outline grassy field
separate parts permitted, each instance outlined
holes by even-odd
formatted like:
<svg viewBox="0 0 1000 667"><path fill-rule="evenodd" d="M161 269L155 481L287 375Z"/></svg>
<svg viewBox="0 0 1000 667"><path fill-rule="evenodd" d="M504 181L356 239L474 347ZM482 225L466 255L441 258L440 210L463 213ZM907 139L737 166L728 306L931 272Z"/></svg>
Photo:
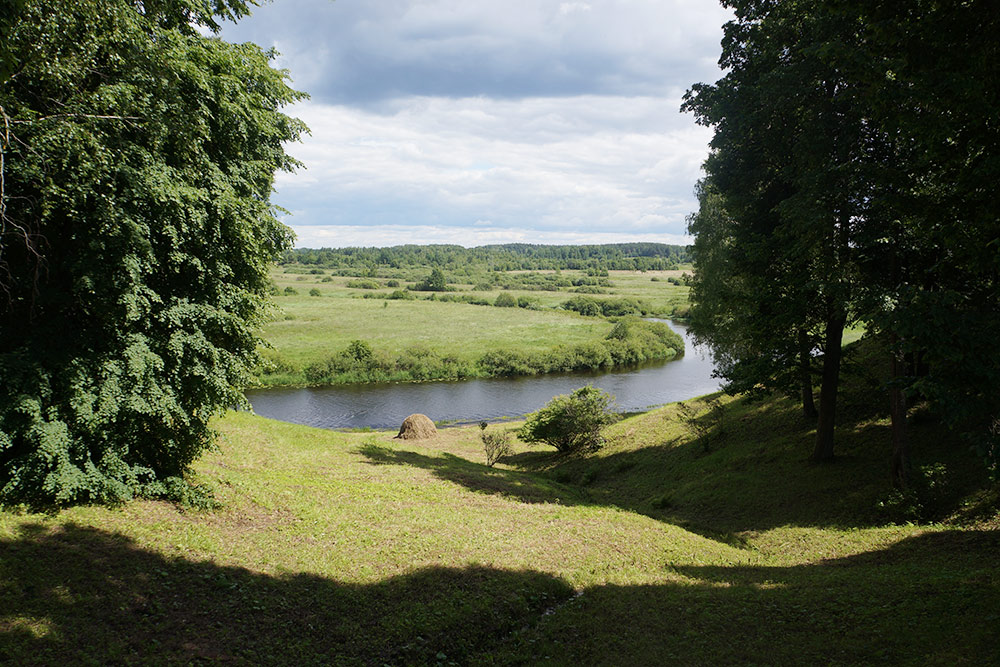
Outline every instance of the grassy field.
<svg viewBox="0 0 1000 667"><path fill-rule="evenodd" d="M558 291L530 290L474 290L472 284L454 284L455 293L410 292L414 300L393 300L386 298L406 284L376 290L346 287L358 277L292 273L277 268L272 275L278 288L274 320L265 327L264 335L272 347L264 354L276 367L261 378L263 384L304 384L303 369L342 352L353 340L365 340L375 351L392 356L413 352L451 357L460 365L471 367L487 352L515 350L529 356L580 345L600 343L614 326L602 317L585 317L558 307L576 294L566 287ZM611 272L612 286L593 298L603 299L624 297L642 300L651 313L667 315L687 303L688 287L667 283L667 277L679 277L682 272L622 272ZM501 293L532 300L535 309L507 308L438 301L440 296L467 296L494 302ZM562 273L568 280L587 276L584 272L568 271ZM285 288L292 288L297 293L286 295Z"/></svg>
<svg viewBox="0 0 1000 667"><path fill-rule="evenodd" d="M703 436L678 404L629 418L608 429L608 445L594 455L567 458L522 445L496 468L486 468L477 428L445 429L430 441L397 441L388 432L339 434L233 413L220 421L220 449L197 464L200 480L214 488L222 507L212 511L183 510L161 502L136 502L120 509L76 508L52 516L0 514L0 663L17 664L193 663L394 665L633 664L998 664L1000 518L996 512L997 493L965 451L953 444L928 420L918 420L913 433L917 480L913 497L897 498L887 488L888 425L859 386L847 389L838 444L840 459L828 467L806 463L814 432L788 401L729 402L721 416L700 400L688 402L707 435Z"/></svg>

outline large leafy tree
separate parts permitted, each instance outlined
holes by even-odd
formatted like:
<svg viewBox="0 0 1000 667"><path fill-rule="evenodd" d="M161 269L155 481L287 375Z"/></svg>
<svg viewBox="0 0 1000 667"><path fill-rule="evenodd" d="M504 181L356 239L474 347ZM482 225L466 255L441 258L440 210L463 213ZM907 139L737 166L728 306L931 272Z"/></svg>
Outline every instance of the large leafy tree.
<svg viewBox="0 0 1000 667"><path fill-rule="evenodd" d="M1000 174L1000 132L994 112L1000 102L1000 76L997 72L999 15L983 0L958 3L839 0L731 0L737 19L727 26L721 62L729 71L715 86L696 85L685 105L715 130L699 211L692 219L695 260L701 274L695 284L694 328L722 356L731 386L743 391L754 380L771 387L791 372L793 339L805 331L805 344L818 333L823 370L815 459L832 456L834 412L842 326L852 319L863 320L871 333L883 333L891 346L892 376L888 387L894 439L893 480L905 487L908 452L905 431L908 395L929 399L946 421L995 461L998 455L1000 356L996 342L1000 336L1000 232L997 178Z"/></svg>
<svg viewBox="0 0 1000 667"><path fill-rule="evenodd" d="M725 380L724 388L730 393L758 394L778 390L800 399L805 419L814 420L817 416L813 392L814 361L811 353L819 343L813 324L799 320L807 310L805 302L811 297L807 285L789 282L775 274L795 258L787 257L783 263L772 253L762 252L762 243L753 239L746 226L736 224L711 181L707 178L696 186L700 209L689 218L689 231L696 237L692 251L698 268L692 280L691 299L695 305L691 312L690 328L694 336L712 349L717 375Z"/></svg>
<svg viewBox="0 0 1000 667"><path fill-rule="evenodd" d="M843 328L855 316L858 282L855 246L861 227L868 222L865 169L872 157L867 127L856 106L857 90L829 56L850 51L856 19L823 11L820 0L735 0L723 3L733 8L737 18L726 26L721 63L728 71L715 85L697 84L687 95L684 108L695 112L699 121L715 129L711 153L705 165L712 200L702 197L702 209L692 220L691 230L698 236L693 251L701 276L696 279L692 316L696 334L708 342L725 363L721 368L737 391L754 384L787 386L791 377L797 379L807 414L811 396L811 351L818 347L822 366L815 460L832 459ZM715 289L722 281L728 289Z"/></svg>
<svg viewBox="0 0 1000 667"><path fill-rule="evenodd" d="M918 0L903 4L878 0L862 3L834 3L834 10L861 18L857 57L844 65L865 92L861 100L873 126L885 139L890 157L878 173L879 197L872 199L882 224L862 240L865 274L871 298L865 308L872 328L886 332L894 343L892 396L894 435L893 477L899 487L905 485L908 451L905 434L907 395L929 399L943 420L987 457L995 470L1000 460L997 425L1000 413L1000 297L1000 141L996 110L1000 105L999 41L1000 17L992 3L981 0L953 3Z"/></svg>
<svg viewBox="0 0 1000 667"><path fill-rule="evenodd" d="M257 328L265 314L269 261L290 245L290 231L278 221L269 199L275 171L296 166L282 147L305 129L279 109L300 97L270 65L272 55L251 44L230 44L202 33L218 31L218 20L246 15L249 4L240 0L48 0L11 3L0 16L3 43L0 94L2 157L0 223L0 502L42 505L123 501L136 495L175 496L185 491L184 475L195 458L213 443L210 417L244 400L240 390L256 357Z"/></svg>

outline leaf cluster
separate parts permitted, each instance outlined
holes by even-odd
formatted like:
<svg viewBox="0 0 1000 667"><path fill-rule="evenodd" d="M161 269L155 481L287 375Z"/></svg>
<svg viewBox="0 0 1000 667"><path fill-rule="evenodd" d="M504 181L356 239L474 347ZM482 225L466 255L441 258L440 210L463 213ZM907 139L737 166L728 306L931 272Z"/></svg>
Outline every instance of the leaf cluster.
<svg viewBox="0 0 1000 667"><path fill-rule="evenodd" d="M518 431L518 437L529 443L544 443L552 446L562 453L594 451L600 448L605 442L600 430L618 420L618 415L612 410L614 399L604 391L592 386L584 386L567 395L556 396L540 410L528 415L524 424Z"/></svg>
<svg viewBox="0 0 1000 667"><path fill-rule="evenodd" d="M191 462L213 443L210 417L243 402L241 389L257 362L258 328L266 318L269 262L290 244L291 232L278 221L269 200L275 171L296 166L283 147L306 129L279 109L301 97L269 63L275 55L251 44L234 45L197 33L196 24L217 30L219 21L245 15L248 3L220 0L210 4L180 0L138 4L121 0L28 1L3 30L10 74L0 80L0 104L8 132L4 137L0 237L0 504L63 505L80 502L120 502L138 494L177 497Z"/></svg>

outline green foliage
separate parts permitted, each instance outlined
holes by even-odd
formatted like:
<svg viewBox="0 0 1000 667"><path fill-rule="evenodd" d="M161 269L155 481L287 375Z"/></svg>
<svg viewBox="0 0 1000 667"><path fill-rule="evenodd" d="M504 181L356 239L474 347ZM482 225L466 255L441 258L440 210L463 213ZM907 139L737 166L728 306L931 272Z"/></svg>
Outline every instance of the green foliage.
<svg viewBox="0 0 1000 667"><path fill-rule="evenodd" d="M284 264L319 265L331 268L371 269L375 267L387 267L392 268L437 266L450 271L530 271L562 269L585 270L592 276L607 277L609 269L631 271L676 269L678 264L690 262L686 247L653 243L627 243L619 244L562 246L558 245L510 244L467 248L451 245L406 245L387 248L328 248L318 249L302 248L286 251L281 259Z"/></svg>
<svg viewBox="0 0 1000 667"><path fill-rule="evenodd" d="M497 297L493 305L497 307L518 307L518 299L508 292L501 292Z"/></svg>
<svg viewBox="0 0 1000 667"><path fill-rule="evenodd" d="M516 376L544 373L597 370L672 358L684 353L683 339L663 323L646 321L638 318L623 318L604 340L559 347L547 351L529 352L514 348L492 350L482 354L474 363L464 362L448 354L443 354L419 345L408 346L396 355L373 349L367 341L353 340L346 349L321 361L308 364L303 371L305 381L311 385L449 379L461 379L471 377ZM274 373L283 377L287 371L275 369Z"/></svg>
<svg viewBox="0 0 1000 667"><path fill-rule="evenodd" d="M693 284L692 333L711 346L730 390L747 391L769 386L811 397L812 350L821 349L823 366L817 458L831 457L842 329L854 319L892 339L891 358L921 360L905 370L899 362L888 391L898 409L894 422L897 464L905 458L905 409L899 392L930 399L956 433L995 466L997 449L989 426L1000 414L1000 350L995 343L1000 326L997 259L1000 242L997 147L1000 136L993 111L1000 87L992 65L1000 54L996 41L1000 17L985 0L957 3L810 0L799 2L733 2L735 20L727 25L721 61L728 73L714 85L695 84L683 105L715 130L706 178L699 188L700 209L690 222L697 271Z"/></svg>
<svg viewBox="0 0 1000 667"><path fill-rule="evenodd" d="M575 297L563 303L562 306L565 309L575 311L582 315L595 317L603 315L600 303L594 298L580 296L582 297Z"/></svg>
<svg viewBox="0 0 1000 667"><path fill-rule="evenodd" d="M521 308L529 309L534 310L540 309L540 305L536 298L521 295L517 299L517 306Z"/></svg>
<svg viewBox="0 0 1000 667"><path fill-rule="evenodd" d="M308 295L317 297L322 295L321 291L319 289L315 288L311 288Z"/></svg>
<svg viewBox="0 0 1000 667"><path fill-rule="evenodd" d="M376 280L366 278L353 280L346 282L346 287L358 289L379 289L383 286ZM395 281L398 288L398 281Z"/></svg>
<svg viewBox="0 0 1000 667"><path fill-rule="evenodd" d="M567 310L571 310L586 316L594 316L617 317L631 315L646 315L648 311L645 305L641 301L628 297L623 297L603 299L598 299L588 296L578 296L563 302L562 307Z"/></svg>
<svg viewBox="0 0 1000 667"><path fill-rule="evenodd" d="M286 286L283 291L284 296L293 296L298 294L298 290L291 286Z"/></svg>
<svg viewBox="0 0 1000 667"><path fill-rule="evenodd" d="M480 431L480 438L483 444L486 456L486 463L488 467L492 467L503 457L512 455L514 452L511 442L509 431L497 431L487 432L488 423L484 421L479 423Z"/></svg>
<svg viewBox="0 0 1000 667"><path fill-rule="evenodd" d="M893 489L877 502L877 507L883 519L895 523L922 523L941 519L949 507L952 493L950 478L946 465L939 463L918 466L910 477L908 486L904 489Z"/></svg>
<svg viewBox="0 0 1000 667"><path fill-rule="evenodd" d="M346 349L322 362L310 364L304 370L305 379L311 384L347 384L446 379L461 379L469 376L473 373L465 364L450 356L442 356L428 348L416 346L407 348L394 357L383 352L375 351L367 341L355 340L350 343Z"/></svg>
<svg viewBox="0 0 1000 667"><path fill-rule="evenodd" d="M468 294L445 294L438 296L438 300L444 302L450 302L465 303L475 305L489 306L495 304L483 297L479 297Z"/></svg>
<svg viewBox="0 0 1000 667"><path fill-rule="evenodd" d="M241 390L257 362L258 328L265 320L271 260L290 245L290 232L276 218L269 200L275 171L296 166L282 146L298 137L305 126L278 111L300 97L269 64L274 55L251 44L236 45L200 35L196 26L217 30L219 21L246 15L248 2L222 0L209 4L174 0L138 4L121 0L27 1L16 17L1 15L4 69L0 70L0 108L4 118L0 218L0 502L56 506L85 502L121 502L137 496L184 498L185 477L192 462L214 442L209 419L244 400Z"/></svg>
<svg viewBox="0 0 1000 667"><path fill-rule="evenodd" d="M531 354L516 350L495 350L482 355L477 362L477 367L483 374L493 376L507 376L528 375L540 373L596 370L619 366L633 365L649 361L669 359L684 353L683 339L664 323L650 322L636 318L623 318L603 341L558 348L547 353Z"/></svg>
<svg viewBox="0 0 1000 667"><path fill-rule="evenodd" d="M618 417L612 410L614 398L598 388L585 386L567 395L556 396L542 409L527 416L524 425L518 430L518 437L529 443L545 443L564 453L592 451L599 449L604 442L601 429L617 421Z"/></svg>
<svg viewBox="0 0 1000 667"><path fill-rule="evenodd" d="M414 290L421 291L431 291L438 292L447 291L448 288L444 274L439 268L435 267L426 278L413 287Z"/></svg>
<svg viewBox="0 0 1000 667"><path fill-rule="evenodd" d="M725 408L718 396L704 401L705 406L709 409L704 413L692 403L679 402L676 404L678 413L689 429L694 439L699 442L705 454L711 451L711 440L724 436Z"/></svg>

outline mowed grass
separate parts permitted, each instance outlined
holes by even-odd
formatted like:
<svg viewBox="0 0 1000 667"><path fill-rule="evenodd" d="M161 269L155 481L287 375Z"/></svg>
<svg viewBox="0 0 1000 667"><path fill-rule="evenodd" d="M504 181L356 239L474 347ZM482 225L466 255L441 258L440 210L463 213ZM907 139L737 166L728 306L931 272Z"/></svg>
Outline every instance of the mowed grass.
<svg viewBox="0 0 1000 667"><path fill-rule="evenodd" d="M969 456L928 423L913 429L917 465L933 462L951 470L949 492L926 497L935 525L893 524L878 501L886 496L886 423L857 392L843 409L839 461L830 467L807 464L812 431L788 401L727 401L721 421L703 399L689 402L698 419L717 420L702 439L676 405L631 417L608 429L608 445L597 454L568 458L517 443L515 454L494 468L485 467L477 427L446 429L429 441L397 441L388 432L339 434L233 413L220 421L220 449L198 463L199 478L216 489L220 510L185 511L161 502L135 502L120 509L76 508L52 516L0 514L0 662L27 664L130 662L160 664L225 661L240 664L804 664L997 664L1000 580L995 564L1000 542L997 496Z"/></svg>

